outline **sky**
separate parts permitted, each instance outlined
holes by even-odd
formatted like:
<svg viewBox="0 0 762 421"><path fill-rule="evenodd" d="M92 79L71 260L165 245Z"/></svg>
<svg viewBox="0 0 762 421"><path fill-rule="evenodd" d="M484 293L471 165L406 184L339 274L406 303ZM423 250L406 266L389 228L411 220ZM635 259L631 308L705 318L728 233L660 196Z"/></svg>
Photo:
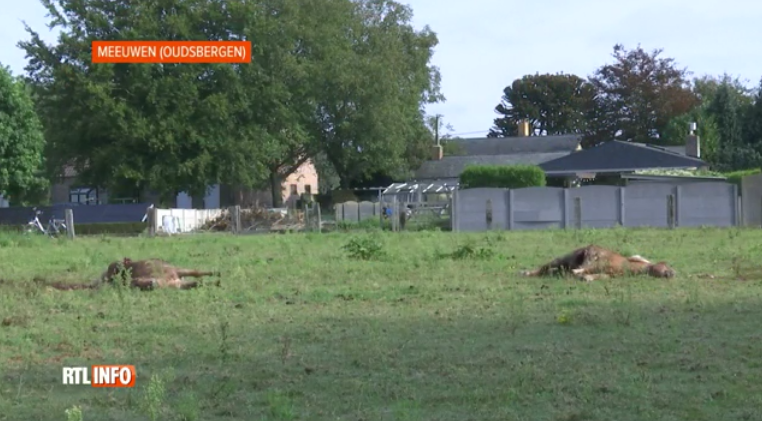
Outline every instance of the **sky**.
<svg viewBox="0 0 762 421"><path fill-rule="evenodd" d="M445 102L427 107L428 114L441 114L445 123L452 125L454 134L464 137L485 136L496 117L494 109L501 99L503 89L514 80L527 74L560 72L587 77L602 65L612 62L613 45L619 43L632 50L640 44L645 50L664 49L663 56L674 58L680 67L687 67L695 76L729 74L747 81L748 87L756 86L762 76L762 3L750 0L540 0L533 2L522 0L399 0L413 8L415 27L427 25L438 35L439 42L431 63L440 68ZM47 42L54 42L57 35L47 29L46 11L37 0L3 1L0 19L0 63L10 67L14 74L21 74L26 64L24 53L15 45L19 40L28 38L23 22L40 33Z"/></svg>

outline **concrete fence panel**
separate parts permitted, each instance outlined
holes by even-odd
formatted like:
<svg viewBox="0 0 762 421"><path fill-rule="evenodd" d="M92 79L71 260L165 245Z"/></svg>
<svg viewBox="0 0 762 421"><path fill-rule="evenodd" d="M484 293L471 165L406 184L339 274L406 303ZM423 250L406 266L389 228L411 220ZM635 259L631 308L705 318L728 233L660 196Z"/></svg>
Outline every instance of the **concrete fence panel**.
<svg viewBox="0 0 762 421"><path fill-rule="evenodd" d="M626 187L624 204L625 210L625 226L630 227L669 227L668 210L669 196L674 195L676 186L662 183L645 183L631 185Z"/></svg>
<svg viewBox="0 0 762 421"><path fill-rule="evenodd" d="M512 217L512 225L514 229L529 229L562 228L565 226L565 189L552 187L532 187L513 190L510 198L512 214L508 218Z"/></svg>
<svg viewBox="0 0 762 421"><path fill-rule="evenodd" d="M566 211L569 216L569 227L576 227L575 212L577 208L576 200L579 199L579 205L581 212L581 226L591 228L603 228L612 227L622 223L621 219L623 207L621 202L620 197L624 189L614 186L598 185L600 186L585 186L578 188L568 189L568 199L566 205Z"/></svg>
<svg viewBox="0 0 762 421"><path fill-rule="evenodd" d="M741 185L742 209L741 214L743 219L742 226L753 226L758 227L762 226L762 174L755 174L741 178Z"/></svg>
<svg viewBox="0 0 762 421"><path fill-rule="evenodd" d="M470 189L458 190L455 205L457 214L456 223L456 229L459 231L483 231L493 229L508 229L508 205L507 201L508 190L496 188L476 188Z"/></svg>
<svg viewBox="0 0 762 421"><path fill-rule="evenodd" d="M737 188L734 184L713 182L687 184L676 187L677 225L683 227L700 226L704 225L708 226L725 227L736 225L737 205Z"/></svg>
<svg viewBox="0 0 762 421"><path fill-rule="evenodd" d="M360 221L373 218L377 218L380 213L380 203L367 201L363 201L359 203L358 209Z"/></svg>

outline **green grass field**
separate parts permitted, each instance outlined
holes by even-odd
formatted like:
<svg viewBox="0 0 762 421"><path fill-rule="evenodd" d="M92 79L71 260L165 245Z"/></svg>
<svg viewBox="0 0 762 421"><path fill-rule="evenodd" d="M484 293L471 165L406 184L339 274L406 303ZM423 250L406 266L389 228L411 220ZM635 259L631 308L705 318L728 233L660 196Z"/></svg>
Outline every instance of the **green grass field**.
<svg viewBox="0 0 762 421"><path fill-rule="evenodd" d="M302 234L258 236L201 235L182 238L83 238L73 241L0 236L0 354L0 420L67 420L65 409L78 405L86 421L127 420L366 420L566 420L762 420L762 273L755 270L762 248L762 230L716 229L640 230L598 230L459 234L438 232ZM179 265L223 271L222 287L206 286L197 290L140 292L111 287L96 291L56 291L34 285L34 276L75 282L93 279L111 261L125 256L135 258L160 257ZM679 273L672 281L642 277L586 283L565 279L527 280L515 274L590 242L654 260L667 260ZM136 365L138 378L134 389L103 389L61 385L61 366L120 363Z"/></svg>

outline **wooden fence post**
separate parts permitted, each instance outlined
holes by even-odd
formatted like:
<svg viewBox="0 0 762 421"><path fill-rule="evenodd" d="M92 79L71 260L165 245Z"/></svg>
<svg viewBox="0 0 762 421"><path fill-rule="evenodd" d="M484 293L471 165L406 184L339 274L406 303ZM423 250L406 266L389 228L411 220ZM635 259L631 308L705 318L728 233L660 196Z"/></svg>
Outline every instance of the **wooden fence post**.
<svg viewBox="0 0 762 421"><path fill-rule="evenodd" d="M671 230L675 228L675 213L674 209L675 199L674 195L667 195L667 218L668 226Z"/></svg>
<svg viewBox="0 0 762 421"><path fill-rule="evenodd" d="M303 220L305 231L310 231L311 229L311 223L310 225L311 220L309 212L310 212L310 208L307 204L306 202L302 204L303 209L304 221Z"/></svg>
<svg viewBox="0 0 762 421"><path fill-rule="evenodd" d="M316 210L317 221L317 229L318 233L322 233L322 223L321 210L320 206L318 202L314 202L313 206Z"/></svg>
<svg viewBox="0 0 762 421"><path fill-rule="evenodd" d="M231 219L232 232L235 234L239 234L242 231L241 226L241 209L240 205L236 205L229 208L229 211Z"/></svg>
<svg viewBox="0 0 762 421"><path fill-rule="evenodd" d="M152 237L156 236L157 220L156 209L153 205L147 209L148 237Z"/></svg>
<svg viewBox="0 0 762 421"><path fill-rule="evenodd" d="M737 226L745 226L745 222L743 210L743 197L739 195L740 196L737 196L736 206L737 214Z"/></svg>
<svg viewBox="0 0 762 421"><path fill-rule="evenodd" d="M71 209L65 209L65 222L67 230L67 235L69 239L74 239L75 237L74 219L73 214L73 210Z"/></svg>
<svg viewBox="0 0 762 421"><path fill-rule="evenodd" d="M492 210L492 203L491 199L487 199L486 204L486 209L485 207L486 213L486 224L487 230L492 230L493 215Z"/></svg>
<svg viewBox="0 0 762 421"><path fill-rule="evenodd" d="M406 207L405 202L398 202L398 208L397 213L399 220L398 231L401 231L405 229L406 223L407 221L406 216Z"/></svg>
<svg viewBox="0 0 762 421"><path fill-rule="evenodd" d="M575 197L574 200L574 220L575 228L577 229L581 229L582 227L582 217L581 202L581 198L579 197Z"/></svg>
<svg viewBox="0 0 762 421"><path fill-rule="evenodd" d="M626 187L619 187L618 195L619 201L619 212L618 221L621 226L624 227L626 223L625 219L626 217Z"/></svg>
<svg viewBox="0 0 762 421"><path fill-rule="evenodd" d="M399 222L399 218L398 199L396 194L392 198L392 203L390 204L392 211L390 218L392 232L395 232L399 230L398 224Z"/></svg>

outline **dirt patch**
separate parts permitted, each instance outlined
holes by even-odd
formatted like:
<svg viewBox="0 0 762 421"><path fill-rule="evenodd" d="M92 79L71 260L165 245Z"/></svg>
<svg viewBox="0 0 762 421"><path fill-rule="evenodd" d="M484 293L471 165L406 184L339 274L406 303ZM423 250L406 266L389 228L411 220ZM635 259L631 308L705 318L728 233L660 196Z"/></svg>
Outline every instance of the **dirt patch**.
<svg viewBox="0 0 762 421"><path fill-rule="evenodd" d="M18 327L26 327L29 323L29 317L23 316L15 315L13 316L4 317L0 322L0 326L5 327L17 326Z"/></svg>

